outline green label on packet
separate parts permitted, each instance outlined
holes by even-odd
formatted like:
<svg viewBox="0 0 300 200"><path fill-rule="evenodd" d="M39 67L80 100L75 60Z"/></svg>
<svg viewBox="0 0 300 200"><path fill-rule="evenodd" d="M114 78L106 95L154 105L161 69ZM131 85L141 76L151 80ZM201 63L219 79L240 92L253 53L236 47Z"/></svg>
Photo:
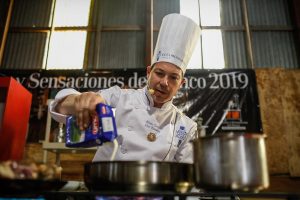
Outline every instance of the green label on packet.
<svg viewBox="0 0 300 200"><path fill-rule="evenodd" d="M76 122L73 118L71 128L72 128L71 141L72 142L80 142L84 140L85 132L86 131L81 131L77 125L76 126Z"/></svg>

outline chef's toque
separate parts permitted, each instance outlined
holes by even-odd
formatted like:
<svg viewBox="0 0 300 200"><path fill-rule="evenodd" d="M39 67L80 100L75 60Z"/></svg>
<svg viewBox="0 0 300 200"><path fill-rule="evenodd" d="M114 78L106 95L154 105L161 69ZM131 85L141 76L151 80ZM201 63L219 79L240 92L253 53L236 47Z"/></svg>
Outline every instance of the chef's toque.
<svg viewBox="0 0 300 200"><path fill-rule="evenodd" d="M174 14L169 14L164 17L161 25L152 61L152 66L158 62L168 62L173 64L177 66L182 70L184 75L189 61L196 45L197 41L200 37L201 32L200 28L194 21L187 17L176 13L172 13Z"/></svg>

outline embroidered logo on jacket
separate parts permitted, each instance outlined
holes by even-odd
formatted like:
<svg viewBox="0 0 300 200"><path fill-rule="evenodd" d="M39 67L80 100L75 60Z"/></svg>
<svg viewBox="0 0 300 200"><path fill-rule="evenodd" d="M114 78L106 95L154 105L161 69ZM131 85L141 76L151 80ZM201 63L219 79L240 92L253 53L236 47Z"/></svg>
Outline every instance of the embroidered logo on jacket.
<svg viewBox="0 0 300 200"><path fill-rule="evenodd" d="M179 146L181 143L185 138L186 134L185 127L184 126L180 126L178 130L176 132L176 138L178 138L177 148L178 146L179 148Z"/></svg>

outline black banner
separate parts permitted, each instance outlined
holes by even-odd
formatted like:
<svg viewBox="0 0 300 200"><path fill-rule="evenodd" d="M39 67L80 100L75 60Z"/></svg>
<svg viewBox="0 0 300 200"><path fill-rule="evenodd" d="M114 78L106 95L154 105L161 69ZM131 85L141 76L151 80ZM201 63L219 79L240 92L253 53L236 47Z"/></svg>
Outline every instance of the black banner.
<svg viewBox="0 0 300 200"><path fill-rule="evenodd" d="M178 106L186 115L190 117L203 127L202 132L210 135L225 132L232 131L254 133L261 133L262 129L258 97L256 85L256 80L255 71L248 69L233 69L211 70L195 70L189 69L185 74L186 83L180 90L174 99L174 104ZM38 70L1 70L1 76L12 76L16 79L33 94L33 98L28 136L28 142L36 142L44 139L47 110L47 100L52 99L59 90L70 87L81 91L94 91L110 87L114 85L118 85L123 88L140 88L144 86L146 82L146 70L140 69L129 69L125 70Z"/></svg>

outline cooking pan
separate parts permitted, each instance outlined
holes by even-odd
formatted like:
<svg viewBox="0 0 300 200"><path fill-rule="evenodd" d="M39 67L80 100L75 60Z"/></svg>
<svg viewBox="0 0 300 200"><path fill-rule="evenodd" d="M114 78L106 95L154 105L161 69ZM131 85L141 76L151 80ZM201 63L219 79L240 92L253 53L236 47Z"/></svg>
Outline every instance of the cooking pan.
<svg viewBox="0 0 300 200"><path fill-rule="evenodd" d="M101 162L88 163L84 165L84 181L87 187L91 191L127 191L140 192L163 191L187 192L194 186L193 165L185 163L164 162L156 161L99 161Z"/></svg>
<svg viewBox="0 0 300 200"><path fill-rule="evenodd" d="M12 179L0 178L0 182L1 194L8 194L23 193L27 193L39 191L56 191L61 189L61 188L68 182L55 179L51 180L28 179Z"/></svg>
<svg viewBox="0 0 300 200"><path fill-rule="evenodd" d="M261 134L231 133L222 133L211 136L201 137L194 140L193 143L194 150L195 182L196 187L208 190L226 190L257 191L268 188L269 184L269 180L266 155L265 146L265 136Z"/></svg>

